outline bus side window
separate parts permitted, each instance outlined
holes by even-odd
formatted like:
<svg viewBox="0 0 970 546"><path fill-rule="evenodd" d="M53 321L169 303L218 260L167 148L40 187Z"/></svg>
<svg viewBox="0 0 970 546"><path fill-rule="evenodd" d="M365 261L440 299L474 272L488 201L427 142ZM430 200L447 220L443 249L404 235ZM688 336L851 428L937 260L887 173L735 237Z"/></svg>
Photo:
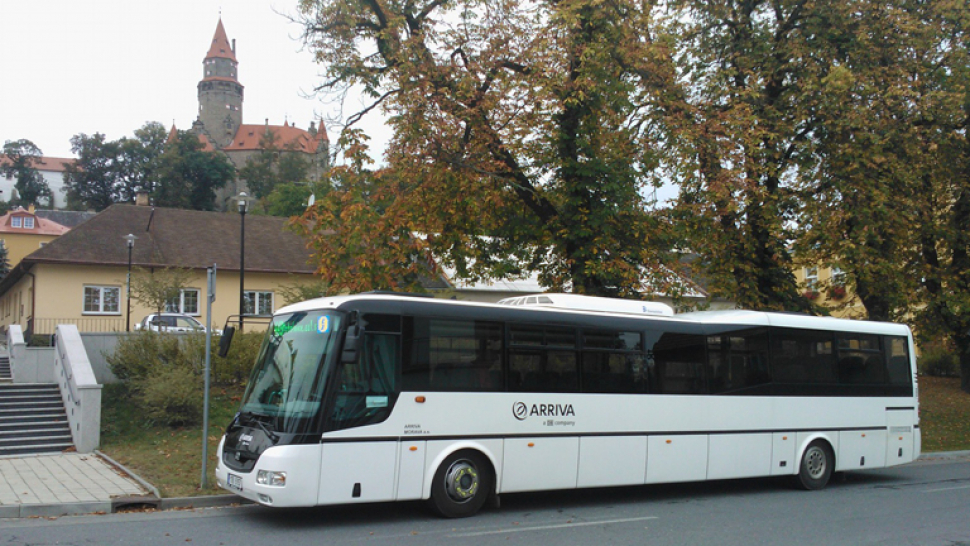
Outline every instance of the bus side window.
<svg viewBox="0 0 970 546"><path fill-rule="evenodd" d="M888 379L884 354L882 350L879 336L860 334L839 334L838 339L838 356L839 384L884 385L888 383Z"/></svg>
<svg viewBox="0 0 970 546"><path fill-rule="evenodd" d="M651 393L664 394L707 394L705 372L705 336L697 334L687 334L664 332L653 347L654 365L651 377L650 387Z"/></svg>
<svg viewBox="0 0 970 546"><path fill-rule="evenodd" d="M886 349L888 379L891 385L901 385L910 386L912 383L912 374L908 349L907 337L885 336L884 341Z"/></svg>

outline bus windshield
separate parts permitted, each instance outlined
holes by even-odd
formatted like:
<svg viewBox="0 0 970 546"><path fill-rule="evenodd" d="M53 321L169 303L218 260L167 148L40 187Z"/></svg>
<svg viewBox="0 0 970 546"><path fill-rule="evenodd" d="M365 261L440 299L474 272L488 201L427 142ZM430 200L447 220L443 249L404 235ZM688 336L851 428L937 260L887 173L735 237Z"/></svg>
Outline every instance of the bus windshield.
<svg viewBox="0 0 970 546"><path fill-rule="evenodd" d="M286 432L299 432L309 424L308 420L317 414L324 394L327 356L333 354L336 335L340 325L340 315L314 311L278 315L274 317L263 342L240 408L240 417L246 420L255 420L267 423L275 430Z"/></svg>

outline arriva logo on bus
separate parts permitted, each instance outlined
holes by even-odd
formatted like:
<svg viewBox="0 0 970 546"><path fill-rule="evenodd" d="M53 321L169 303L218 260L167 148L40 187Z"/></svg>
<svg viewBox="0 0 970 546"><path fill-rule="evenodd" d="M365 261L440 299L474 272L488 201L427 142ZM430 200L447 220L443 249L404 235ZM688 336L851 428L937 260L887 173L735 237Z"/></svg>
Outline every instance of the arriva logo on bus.
<svg viewBox="0 0 970 546"><path fill-rule="evenodd" d="M513 416L518 420L523 421L530 416L553 417L576 416L572 404L532 404L531 406L523 402L514 402L512 409Z"/></svg>

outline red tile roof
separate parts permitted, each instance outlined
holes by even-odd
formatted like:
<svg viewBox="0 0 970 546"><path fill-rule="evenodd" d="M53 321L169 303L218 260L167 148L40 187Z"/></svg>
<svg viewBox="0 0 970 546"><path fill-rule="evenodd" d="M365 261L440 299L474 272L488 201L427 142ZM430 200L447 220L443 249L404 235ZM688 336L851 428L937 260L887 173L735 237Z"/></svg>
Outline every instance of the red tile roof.
<svg viewBox="0 0 970 546"><path fill-rule="evenodd" d="M210 49L205 58L226 58L236 62L235 56L220 18L212 42Z"/></svg>
<svg viewBox="0 0 970 546"><path fill-rule="evenodd" d="M71 230L69 228L47 219L39 217L25 209L19 207L0 217L0 233L20 233L38 235L50 235L59 236ZM34 228L25 228L23 222L20 227L12 227L11 223L12 217L18 217L22 218L29 217L34 219Z"/></svg>
<svg viewBox="0 0 970 546"><path fill-rule="evenodd" d="M203 134L195 135L202 145L202 151L211 152L217 151L217 150L210 140ZM169 133L166 143L174 142L177 137L178 133L175 125L173 125Z"/></svg>
<svg viewBox="0 0 970 546"><path fill-rule="evenodd" d="M281 149L292 148L310 154L316 153L318 144L322 142L328 142L326 131L321 129L315 136L304 130L288 124L281 126L274 125L242 124L238 130L231 144L225 147L224 151L261 150L260 141L267 130L273 131L279 139L278 144Z"/></svg>
<svg viewBox="0 0 970 546"><path fill-rule="evenodd" d="M33 165L38 171L61 172L65 172L65 164L74 165L78 159L72 158L59 158L42 156L39 161ZM0 165L9 163L9 159L4 155L0 153Z"/></svg>

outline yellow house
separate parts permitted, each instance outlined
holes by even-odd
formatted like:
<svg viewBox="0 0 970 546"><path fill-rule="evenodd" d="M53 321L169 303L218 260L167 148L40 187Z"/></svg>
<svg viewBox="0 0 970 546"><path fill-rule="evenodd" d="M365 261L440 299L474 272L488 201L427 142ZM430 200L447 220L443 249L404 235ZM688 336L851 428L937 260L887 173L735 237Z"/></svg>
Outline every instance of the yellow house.
<svg viewBox="0 0 970 546"><path fill-rule="evenodd" d="M16 266L24 257L47 244L54 239L67 232L69 228L48 219L41 217L36 214L33 206L28 210L18 207L0 217L0 241L6 249L8 262L11 267Z"/></svg>
<svg viewBox="0 0 970 546"><path fill-rule="evenodd" d="M837 267L830 267L808 264L795 265L793 273L804 297L821 306L827 308L833 317L844 318L863 319L867 317L867 313L861 301L846 282L845 275L843 271Z"/></svg>
<svg viewBox="0 0 970 546"><path fill-rule="evenodd" d="M24 257L0 283L0 329L18 323L29 334L51 334L58 324L75 323L82 332L125 331L153 311L128 297L128 269L151 271L172 267L189 268L194 274L177 301L170 302L167 310L184 313L206 322L206 269L216 265L216 298L213 304L212 325L221 328L228 316L240 314L240 238L243 219L239 214L183 210L119 204L111 207ZM281 287L314 282L313 267L307 264L310 254L300 236L285 229L287 219L267 216L245 216L244 302L246 314L267 315L286 304L280 292ZM130 254L126 237L130 234L135 237Z"/></svg>

